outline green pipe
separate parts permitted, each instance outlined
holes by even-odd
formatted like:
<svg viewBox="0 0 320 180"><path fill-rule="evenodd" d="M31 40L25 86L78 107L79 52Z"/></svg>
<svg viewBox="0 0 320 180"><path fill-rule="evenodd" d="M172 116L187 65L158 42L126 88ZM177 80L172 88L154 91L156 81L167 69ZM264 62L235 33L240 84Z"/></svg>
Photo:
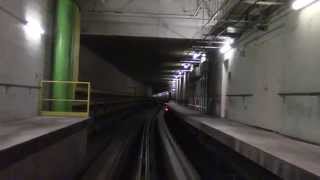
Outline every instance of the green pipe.
<svg viewBox="0 0 320 180"><path fill-rule="evenodd" d="M78 11L78 8L75 3L71 0L57 0L56 24L55 39L54 53L53 70L53 81L73 81L74 65L73 53L74 45L73 40L75 35L74 30L76 11ZM53 89L52 93L54 99L73 99L74 90L73 86L68 84L61 84L57 83L53 85ZM59 111L68 112L72 110L72 104L69 102L53 102L53 111Z"/></svg>

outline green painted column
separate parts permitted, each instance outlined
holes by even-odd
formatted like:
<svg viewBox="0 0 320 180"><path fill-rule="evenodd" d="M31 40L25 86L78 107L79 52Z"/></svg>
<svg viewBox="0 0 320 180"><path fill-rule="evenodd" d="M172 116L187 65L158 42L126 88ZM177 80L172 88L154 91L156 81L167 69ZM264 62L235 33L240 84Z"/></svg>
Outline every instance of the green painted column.
<svg viewBox="0 0 320 180"><path fill-rule="evenodd" d="M76 33L80 27L80 23L76 23L80 20L79 9L73 0L57 0L56 21L55 38L53 66L53 75L52 77L54 81L73 81L78 77L74 77L76 72L78 71L75 66L78 62L79 56L75 54L80 52L77 50L79 42L75 39L79 39L80 33ZM73 99L75 89L73 85L68 84L60 84L56 83L53 85L52 94L54 99ZM55 101L53 104L53 110L55 111L68 112L72 111L72 103L63 101Z"/></svg>

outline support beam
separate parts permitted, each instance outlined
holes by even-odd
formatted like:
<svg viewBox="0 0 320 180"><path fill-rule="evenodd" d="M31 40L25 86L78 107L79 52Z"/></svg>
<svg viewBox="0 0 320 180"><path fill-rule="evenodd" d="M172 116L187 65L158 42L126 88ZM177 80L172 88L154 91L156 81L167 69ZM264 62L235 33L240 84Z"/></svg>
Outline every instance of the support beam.
<svg viewBox="0 0 320 180"><path fill-rule="evenodd" d="M56 26L55 43L54 50L53 71L53 75L52 77L54 81L72 81L78 79L74 76L77 76L77 71L75 67L78 66L79 42L80 30L79 32L80 22L79 24L80 18L79 9L73 0L57 0ZM74 93L74 89L72 85L60 84L53 84L53 99L71 99ZM72 106L70 102L53 102L53 109L56 111L64 111L66 112L71 111Z"/></svg>

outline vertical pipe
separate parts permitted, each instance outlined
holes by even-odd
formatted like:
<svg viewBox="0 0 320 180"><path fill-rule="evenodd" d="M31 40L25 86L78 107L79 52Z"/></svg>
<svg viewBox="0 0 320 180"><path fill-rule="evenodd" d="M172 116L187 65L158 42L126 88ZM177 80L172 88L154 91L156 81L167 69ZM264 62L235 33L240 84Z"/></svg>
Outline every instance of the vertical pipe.
<svg viewBox="0 0 320 180"><path fill-rule="evenodd" d="M71 78L72 81L78 81L79 67L79 59L80 41L80 12L78 7L74 2L73 5L73 13L74 11L73 18L72 42L72 46L71 53L72 53L71 62L72 70L70 70L69 74ZM72 90L68 92L72 93L70 95L74 100L75 98L75 93L77 85L78 84L73 84L72 86Z"/></svg>
<svg viewBox="0 0 320 180"><path fill-rule="evenodd" d="M76 10L77 8L73 0L57 0L56 23L54 55L53 68L53 81L73 81L74 65L73 53L74 49L74 33ZM53 84L53 99L72 99L73 90L72 85L62 84ZM57 102L59 101L53 103L53 110L58 111L72 111L72 104L69 102Z"/></svg>
<svg viewBox="0 0 320 180"><path fill-rule="evenodd" d="M74 3L75 12L74 17L74 27L73 44L73 63L74 61L73 68L73 72L72 76L74 81L78 81L79 71L79 61L80 43L80 12L78 6Z"/></svg>

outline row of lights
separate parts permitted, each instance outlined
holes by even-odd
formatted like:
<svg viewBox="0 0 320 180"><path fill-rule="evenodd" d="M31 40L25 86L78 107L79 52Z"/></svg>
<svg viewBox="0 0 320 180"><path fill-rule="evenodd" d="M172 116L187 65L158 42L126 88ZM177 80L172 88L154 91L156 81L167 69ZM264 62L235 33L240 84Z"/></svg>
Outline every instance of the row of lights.
<svg viewBox="0 0 320 180"><path fill-rule="evenodd" d="M25 24L24 26L24 30L29 34L36 36L40 36L44 34L45 32L43 28L41 26L39 22L33 19L28 19ZM297 10L299 10L308 6L320 0L295 0L292 4L292 9ZM221 50L223 53L231 48L228 46L234 42L229 42L234 40L229 39L228 41L225 45ZM232 27L229 27L228 26L227 31L231 33L237 31L236 28ZM193 58L196 59L200 56L201 56L201 53L193 53Z"/></svg>
<svg viewBox="0 0 320 180"><path fill-rule="evenodd" d="M304 8L315 3L316 2L320 0L295 0L292 4L292 6L291 6L293 10L299 10ZM228 27L226 28L228 29L226 29L228 33L236 33L237 31L238 30L234 27L230 26Z"/></svg>
<svg viewBox="0 0 320 180"><path fill-rule="evenodd" d="M297 10L299 10L313 4L320 0L295 0L292 4L292 9ZM223 39L224 39L224 44L220 49L220 53L224 54L233 49L232 46L233 42L234 44L234 39L233 39L229 37L219 37ZM231 33L235 33L237 31L236 28L230 26L230 27L227 28L227 32Z"/></svg>
<svg viewBox="0 0 320 180"><path fill-rule="evenodd" d="M198 61L200 60L200 63L202 63L206 61L207 60L206 53L202 52L197 52L193 51L188 54L191 55L193 58L193 60Z"/></svg>
<svg viewBox="0 0 320 180"><path fill-rule="evenodd" d="M233 48L232 46L234 42L234 39L230 37L225 37L221 36L217 38L223 39L223 45L219 50L221 54L225 54L228 52L233 50ZM292 9L297 10L299 10L313 4L320 0L295 0L292 4ZM204 63L202 62L206 61L206 55L205 53L197 52L190 52L189 55L193 56L193 60L199 60L200 57L200 63ZM182 75L183 71L179 70L178 73L178 75L176 75L174 80L172 82L172 91L176 91L175 83ZM238 30L235 28L230 26L230 27L226 28L229 33L234 33ZM184 69L188 69L191 65L191 72L193 69L193 65L189 64L183 64Z"/></svg>
<svg viewBox="0 0 320 180"><path fill-rule="evenodd" d="M173 83L171 85L171 91L174 92L176 91L176 84L177 80L183 76L183 73L188 72L192 72L194 70L194 66L193 63L183 63L182 65L183 69L179 70L178 70L176 75L174 75L174 79L169 82ZM207 59L206 53L202 52L199 52L193 51L186 54L193 57L192 58L195 62L196 63L202 63L206 61Z"/></svg>
<svg viewBox="0 0 320 180"><path fill-rule="evenodd" d="M192 59L198 63L198 62L202 63L206 61L207 57L206 59L206 54L202 52L201 52L191 51L193 52L189 52L188 55L192 56ZM192 72L194 68L194 67L193 63L183 63L182 65L183 69L177 71L177 75L175 75L175 80L181 77L184 72Z"/></svg>

